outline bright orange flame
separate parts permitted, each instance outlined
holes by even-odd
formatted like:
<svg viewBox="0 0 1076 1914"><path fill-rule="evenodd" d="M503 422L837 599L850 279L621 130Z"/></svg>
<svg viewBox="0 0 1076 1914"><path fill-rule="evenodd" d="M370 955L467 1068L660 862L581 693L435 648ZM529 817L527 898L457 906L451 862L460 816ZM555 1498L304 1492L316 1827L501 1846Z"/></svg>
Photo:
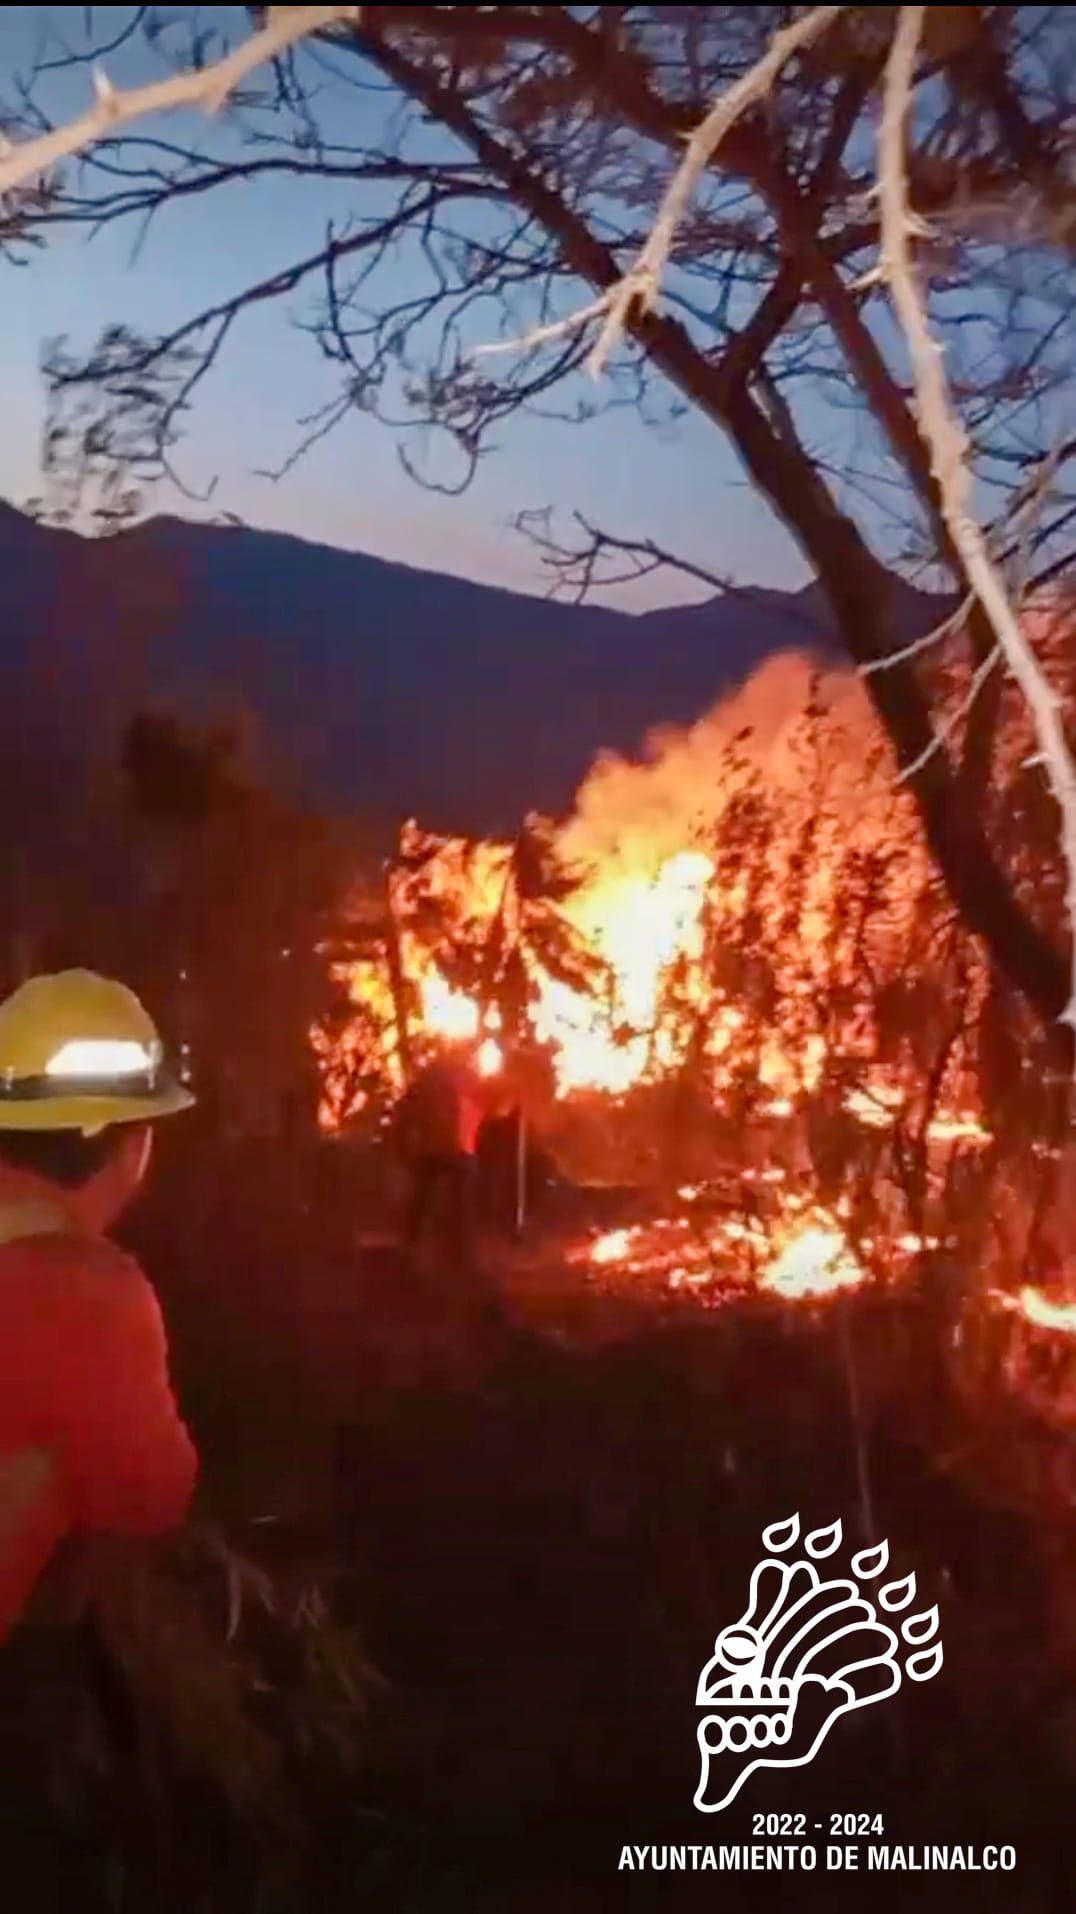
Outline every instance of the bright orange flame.
<svg viewBox="0 0 1076 1914"><path fill-rule="evenodd" d="M507 975L499 966L510 951L530 1039L543 1050L560 1100L598 1093L620 1099L689 1065L720 1108L728 1091L753 1102L752 1116L783 1123L794 1119L825 1079L831 1045L840 1069L845 1111L867 1129L891 1127L908 1096L900 1063L881 1065L875 1035L853 1007L845 1029L819 1028L818 1006L834 979L852 1002L855 955L840 942L848 913L841 875L848 857L874 853L881 833L892 849L871 960L876 975L903 961L929 859L877 753L863 686L850 674L833 674L821 691L805 659L784 658L766 669L734 699L686 731L654 735L636 763L602 755L584 782L567 825L509 843L432 837L409 825L391 879L390 908L410 1005L412 1043L485 1040L493 1027L477 998L451 978ZM353 1037L315 1036L331 1100L346 1106L348 1077L399 1087L399 1030L387 952L342 967L357 1012ZM940 1145L979 1145L989 1138L963 1100L935 1117L928 1139ZM553 868L580 880L544 893L521 880L527 844L547 846ZM380 887L357 904L368 935L386 908ZM586 953L585 966L565 961L565 950ZM810 821L810 857L803 852L805 819Z"/></svg>
<svg viewBox="0 0 1076 1914"><path fill-rule="evenodd" d="M612 1017L590 998L550 975L538 975L534 1027L538 1040L552 1046L558 1087L562 1096L583 1089L624 1095L651 1067L668 1068L678 1060L668 1032L654 1027L662 980L677 960L697 965L704 949L703 912L715 871L711 859L698 851L684 850L640 868L603 873L565 903L565 914L598 958L609 967L614 1002Z"/></svg>
<svg viewBox="0 0 1076 1914"><path fill-rule="evenodd" d="M598 1266L620 1263L630 1254L637 1232L626 1228L618 1228L605 1233L594 1241L589 1250L589 1261Z"/></svg>
<svg viewBox="0 0 1076 1914"><path fill-rule="evenodd" d="M816 1298L863 1285L867 1275L856 1259L843 1233L832 1224L812 1223L793 1236L766 1270L761 1280L761 1286L788 1299Z"/></svg>
<svg viewBox="0 0 1076 1914"><path fill-rule="evenodd" d="M991 1132L984 1127L973 1113L963 1112L939 1112L927 1125L926 1136L929 1142L967 1142L979 1147L984 1147L993 1140Z"/></svg>
<svg viewBox="0 0 1076 1914"><path fill-rule="evenodd" d="M728 1293L748 1293L754 1285L752 1270L758 1267L757 1259L768 1259L757 1287L786 1301L815 1300L864 1285L868 1277L835 1219L817 1210L807 1223L800 1222L775 1241L759 1221L727 1216L703 1231L687 1217L658 1218L648 1223L610 1229L588 1242L581 1257L594 1269L607 1269L664 1280L670 1289L710 1287L719 1281Z"/></svg>
<svg viewBox="0 0 1076 1914"><path fill-rule="evenodd" d="M904 1100L901 1092L883 1084L875 1086L856 1087L846 1092L843 1102L844 1109L867 1128L888 1129L895 1124L901 1112Z"/></svg>
<svg viewBox="0 0 1076 1914"><path fill-rule="evenodd" d="M449 1041L466 1041L477 1036L481 1024L478 1005L464 993L451 988L437 969L431 966L420 979L419 989L423 1025L427 1030Z"/></svg>
<svg viewBox="0 0 1076 1914"><path fill-rule="evenodd" d="M534 1039L550 1051L558 1094L564 1098L583 1091L623 1096L646 1077L662 1075L681 1064L688 1038L683 1026L661 1016L662 993L674 968L682 981L686 1002L707 1010L707 1052L716 1064L732 1050L748 1019L741 1006L712 996L704 976L705 914L716 876L712 859L698 850L687 849L648 862L641 849L639 867L599 870L561 905L564 919L593 958L605 966L609 989L598 997L543 968L539 957L529 965L530 1021ZM480 1035L483 1021L476 999L448 982L438 964L436 950L410 931L401 940L405 972L417 991L420 1031L437 1040L466 1041ZM431 862L430 892L442 903L447 894L463 930L489 924L500 906L507 846L479 846L485 855L470 863L462 862L452 841ZM772 1037L764 1044L759 1067L768 1116L792 1115L800 1092L817 1081L825 1058L825 1041L814 1032L805 1034L799 1057L790 1060ZM372 1016L387 1048L395 1018L387 963L364 959L343 969L352 999Z"/></svg>
<svg viewBox="0 0 1076 1914"><path fill-rule="evenodd" d="M480 1075L488 1078L497 1075L503 1067L503 1055L500 1045L494 1037L487 1037L481 1045L477 1054L477 1068Z"/></svg>
<svg viewBox="0 0 1076 1914"><path fill-rule="evenodd" d="M994 1292L995 1298L1008 1308L1018 1311L1026 1321L1038 1327L1068 1336L1076 1336L1076 1301L1057 1302L1040 1289L1025 1285L1015 1297L1004 1292Z"/></svg>

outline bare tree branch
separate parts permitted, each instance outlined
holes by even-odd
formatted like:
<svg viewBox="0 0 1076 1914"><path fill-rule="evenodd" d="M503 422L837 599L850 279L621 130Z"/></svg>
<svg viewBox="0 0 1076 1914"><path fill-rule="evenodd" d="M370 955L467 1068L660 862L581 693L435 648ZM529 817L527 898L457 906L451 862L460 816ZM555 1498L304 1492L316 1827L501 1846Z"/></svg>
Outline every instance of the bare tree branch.
<svg viewBox="0 0 1076 1914"><path fill-rule="evenodd" d="M593 524L584 513L575 510L571 520L584 536L571 545L555 534L549 508L519 512L513 524L536 547L541 563L551 576L550 596L569 592L574 602L583 602L596 585L604 589L634 583L661 570L673 571L709 588L713 594L748 602L769 597L765 587L740 583L697 561L671 551L651 537L632 538L615 535ZM818 641L817 619L793 605L788 606L788 621L802 632L805 643Z"/></svg>
<svg viewBox="0 0 1076 1914"><path fill-rule="evenodd" d="M938 724L934 737L918 758L902 767L899 782L912 781L925 767L934 753L941 750L948 738L963 718L968 716L984 683L1003 656L1000 645L996 645L973 673L968 691L957 707ZM929 635L936 639L938 632Z"/></svg>
<svg viewBox="0 0 1076 1914"><path fill-rule="evenodd" d="M702 176L724 138L736 121L769 93L787 62L821 35L844 10L841 5L817 6L801 19L776 34L763 57L717 101L689 139L687 151L665 195L647 241L633 266L612 292L608 314L587 366L593 376L598 377L623 331L629 314L634 310L652 311L677 230Z"/></svg>
<svg viewBox="0 0 1076 1914"><path fill-rule="evenodd" d="M515 351L528 351L575 334L609 310L612 294L607 292L588 305L562 319L538 326L519 339L509 339L480 345L474 350L473 358L493 356Z"/></svg>
<svg viewBox="0 0 1076 1914"><path fill-rule="evenodd" d="M265 26L233 52L210 65L125 91L117 91L102 70L94 71L95 104L76 120L40 136L14 143L7 139L0 151L0 195L5 195L47 174L58 162L85 150L135 120L184 107L201 109L213 115L250 74L296 45L300 40L344 22L357 23L363 9L353 6L281 6L269 8Z"/></svg>
<svg viewBox="0 0 1076 1914"><path fill-rule="evenodd" d="M970 582L995 633L998 645L1025 697L1062 823L1062 849L1068 876L1066 900L1072 934L1072 991L1059 1019L1076 1031L1076 769L1065 736L1060 701L1046 678L1018 618L972 509L968 437L951 403L941 347L934 338L916 280L910 240L917 229L908 202L904 157L906 128L916 66L927 8L920 5L901 8L887 66L879 140L878 177L882 227L882 263L893 302L910 351L921 433L929 448L946 521Z"/></svg>

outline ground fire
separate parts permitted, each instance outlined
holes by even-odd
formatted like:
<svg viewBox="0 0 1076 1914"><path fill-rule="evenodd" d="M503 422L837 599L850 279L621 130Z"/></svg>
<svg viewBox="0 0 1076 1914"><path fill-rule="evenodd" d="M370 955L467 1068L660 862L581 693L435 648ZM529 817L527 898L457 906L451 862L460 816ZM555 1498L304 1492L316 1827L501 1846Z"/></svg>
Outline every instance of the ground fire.
<svg viewBox="0 0 1076 1914"><path fill-rule="evenodd" d="M757 1289L780 1299L819 1301L867 1282L869 1274L856 1259L837 1220L820 1213L788 1223L784 1242L777 1252L767 1231L730 1218L712 1227L700 1226L691 1216L660 1218L650 1224L616 1229L597 1235L576 1257L597 1271L618 1270L648 1274L663 1272L670 1288L713 1291L719 1299L743 1295L753 1267L758 1266Z"/></svg>

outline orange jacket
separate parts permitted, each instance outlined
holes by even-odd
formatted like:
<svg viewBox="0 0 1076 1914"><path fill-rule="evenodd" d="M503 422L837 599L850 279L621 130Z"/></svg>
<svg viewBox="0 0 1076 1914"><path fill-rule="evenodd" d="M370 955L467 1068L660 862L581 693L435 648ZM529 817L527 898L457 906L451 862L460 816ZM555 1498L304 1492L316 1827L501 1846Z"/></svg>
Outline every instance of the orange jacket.
<svg viewBox="0 0 1076 1914"><path fill-rule="evenodd" d="M197 1476L197 1454L179 1416L169 1381L165 1332L155 1293L138 1265L107 1241L80 1230L55 1188L0 1166L0 1640L14 1624L57 1542L74 1529L152 1536L183 1522Z"/></svg>

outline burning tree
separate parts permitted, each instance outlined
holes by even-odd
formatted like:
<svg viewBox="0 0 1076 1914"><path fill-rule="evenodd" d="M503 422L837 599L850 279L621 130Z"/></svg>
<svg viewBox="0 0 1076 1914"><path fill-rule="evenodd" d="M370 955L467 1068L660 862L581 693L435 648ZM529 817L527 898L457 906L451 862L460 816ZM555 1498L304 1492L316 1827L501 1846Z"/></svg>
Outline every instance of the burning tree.
<svg viewBox="0 0 1076 1914"><path fill-rule="evenodd" d="M396 852L385 868L383 889L360 883L344 902L338 935L327 948L345 1001L313 1037L325 1067L325 1120L330 1126L383 1106L404 1084L417 1054L420 1060L440 1040L486 1038L479 1053L480 1066L495 1075L508 1066L516 1091L540 1092L544 1082L541 1018L536 1016L543 985L583 994L600 986L605 973L599 959L565 908L581 887L583 876L565 863L547 819L528 817L513 843L497 844L440 837L409 821L401 831Z"/></svg>

